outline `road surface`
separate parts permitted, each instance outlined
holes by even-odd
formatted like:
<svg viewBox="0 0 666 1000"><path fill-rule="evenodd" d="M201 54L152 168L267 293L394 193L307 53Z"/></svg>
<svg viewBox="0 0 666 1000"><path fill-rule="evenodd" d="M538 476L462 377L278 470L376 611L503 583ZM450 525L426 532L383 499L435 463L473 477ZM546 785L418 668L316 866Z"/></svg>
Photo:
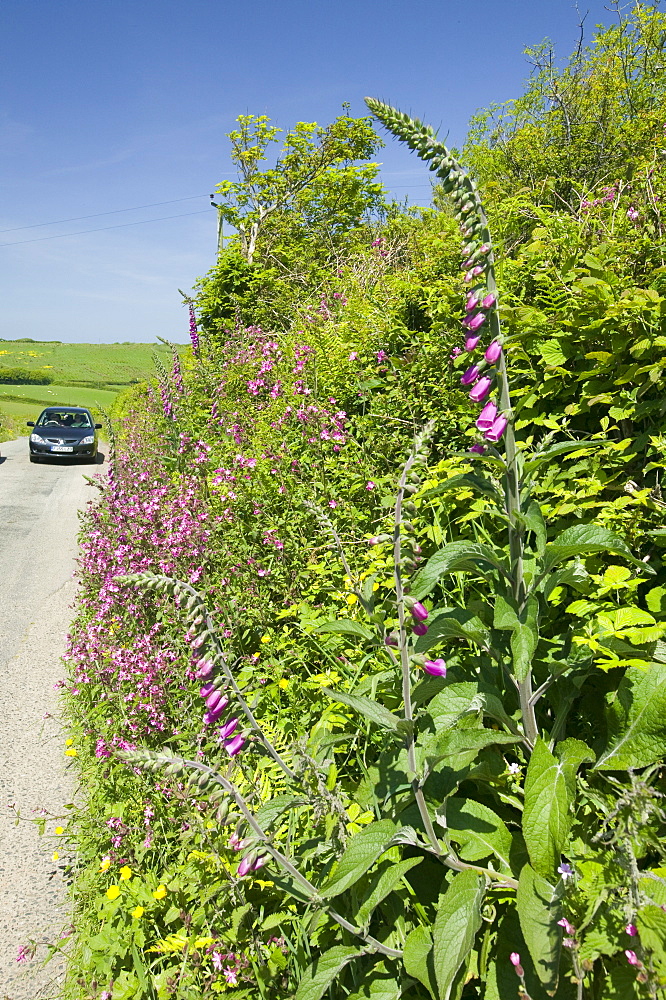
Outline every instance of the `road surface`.
<svg viewBox="0 0 666 1000"><path fill-rule="evenodd" d="M59 996L64 962L54 960L44 966L42 960L48 953L46 941L55 942L70 923L63 849L58 860L53 860L58 838L53 832L73 795L73 777L66 768L70 759L64 755L67 734L59 717L58 693L54 686L65 675L61 659L71 618L75 589L74 573L79 525L78 514L95 493L85 479L101 469L70 461L29 464L27 438L0 444L0 1000L39 1000ZM35 959L17 962L18 950L32 941L39 943ZM32 819L46 815L45 836L41 837ZM15 826L16 811L22 820Z"/></svg>

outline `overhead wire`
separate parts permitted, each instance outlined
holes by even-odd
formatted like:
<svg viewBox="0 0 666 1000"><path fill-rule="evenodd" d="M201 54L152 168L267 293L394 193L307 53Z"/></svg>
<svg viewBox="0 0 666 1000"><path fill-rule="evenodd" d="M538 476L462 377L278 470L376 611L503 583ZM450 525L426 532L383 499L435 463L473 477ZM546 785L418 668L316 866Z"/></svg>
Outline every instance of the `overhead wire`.
<svg viewBox="0 0 666 1000"><path fill-rule="evenodd" d="M208 197L207 195L198 195L184 198L175 199L126 208L114 210L78 217L72 217L67 219L57 220L50 222L33 224L26 226L16 227L0 230L0 234L67 223L75 221L80 221L109 215L141 210L146 208L155 207Z"/></svg>
<svg viewBox="0 0 666 1000"><path fill-rule="evenodd" d="M98 228L79 231L72 233L60 234L35 238L7 243L0 243L0 247L19 245L35 242L59 239L79 235L135 226L173 219L187 217L199 214L208 214L210 209L205 209L190 213L185 213L164 217Z"/></svg>

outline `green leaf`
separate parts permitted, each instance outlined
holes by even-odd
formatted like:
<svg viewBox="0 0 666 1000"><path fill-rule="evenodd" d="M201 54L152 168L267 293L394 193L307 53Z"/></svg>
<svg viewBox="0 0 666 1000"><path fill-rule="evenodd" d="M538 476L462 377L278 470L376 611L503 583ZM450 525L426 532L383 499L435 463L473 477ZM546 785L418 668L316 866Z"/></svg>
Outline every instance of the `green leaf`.
<svg viewBox="0 0 666 1000"><path fill-rule="evenodd" d="M467 870L455 875L446 892L440 898L433 930L433 952L436 979L440 1000L448 1000L453 982L460 967L472 949L475 937L481 925L481 907L485 891L485 880L479 873Z"/></svg>
<svg viewBox="0 0 666 1000"><path fill-rule="evenodd" d="M295 1000L319 1000L342 969L354 958L362 954L357 948L350 946L336 946L329 949L315 959L313 963L306 969L295 993Z"/></svg>
<svg viewBox="0 0 666 1000"><path fill-rule="evenodd" d="M570 828L572 818L570 809L574 790L569 787L569 777L563 765L551 753L543 740L538 737L528 767L525 782L525 795L522 828L531 863L540 874L552 875L560 862L560 856Z"/></svg>
<svg viewBox="0 0 666 1000"><path fill-rule="evenodd" d="M370 824L352 837L342 856L338 861L329 877L319 891L324 898L330 898L339 895L356 882L375 862L387 848L389 842L396 831L396 824L389 818Z"/></svg>
<svg viewBox="0 0 666 1000"><path fill-rule="evenodd" d="M410 594L419 601L429 594L442 576L457 570L475 571L484 577L490 568L506 574L506 569L492 551L486 545L464 541L456 541L446 545L431 557L423 568L417 572L412 581Z"/></svg>
<svg viewBox="0 0 666 1000"><path fill-rule="evenodd" d="M446 801L446 825L453 839L459 844L461 856L468 861L477 861L494 854L506 870L511 871L509 856L512 844L512 836L502 819L495 814L488 806L473 799L450 797Z"/></svg>
<svg viewBox="0 0 666 1000"><path fill-rule="evenodd" d="M433 963L433 950L431 932L424 926L418 926L407 935L403 949L403 961L407 974L417 980L426 987L434 1000L438 1000Z"/></svg>
<svg viewBox="0 0 666 1000"><path fill-rule="evenodd" d="M355 921L362 927L368 923L373 911L402 881L403 876L411 869L422 862L422 856L401 861L397 863L390 862L386 868L376 874L371 885L369 894L363 902L355 916Z"/></svg>
<svg viewBox="0 0 666 1000"><path fill-rule="evenodd" d="M385 964L380 962L371 969L364 978L359 990L347 998L347 1000L397 1000L402 994L402 984L396 978L394 972L387 970Z"/></svg>
<svg viewBox="0 0 666 1000"><path fill-rule="evenodd" d="M387 729L396 730L402 720L376 701L365 696L355 695L340 691L336 691L323 687L322 692L333 700L347 705L366 717L371 721Z"/></svg>
<svg viewBox="0 0 666 1000"><path fill-rule="evenodd" d="M645 669L634 667L627 670L618 687L615 699L606 711L607 735L606 746L595 765L596 769L615 770L646 767L658 760L666 754L666 663L651 663Z"/></svg>
<svg viewBox="0 0 666 1000"><path fill-rule="evenodd" d="M529 671L532 659L539 640L538 623L538 617L539 609L538 600L534 595L528 598L523 609L518 613L516 604L499 594L495 601L493 626L500 630L511 630L512 634L510 639L513 667L512 672L519 682L523 681Z"/></svg>
<svg viewBox="0 0 666 1000"><path fill-rule="evenodd" d="M540 505L533 499L529 505L526 512L522 516L523 522L528 531L533 532L535 537L534 551L539 555L543 555L547 539L547 531Z"/></svg>
<svg viewBox="0 0 666 1000"><path fill-rule="evenodd" d="M503 499L498 490L490 481L481 476L469 474L455 476L439 485L420 494L421 497L429 499L434 496L457 489L470 489L481 494L489 497L499 503L503 503Z"/></svg>
<svg viewBox="0 0 666 1000"><path fill-rule="evenodd" d="M286 812L290 811L302 806L308 806L312 804L307 800L302 798L296 798L290 794L285 794L274 797L262 805L256 812L255 817L260 826L264 829L270 828L276 820Z"/></svg>
<svg viewBox="0 0 666 1000"><path fill-rule="evenodd" d="M348 634L366 639L368 641L377 641L377 635L372 632L366 627L360 623L353 620L334 620L318 625L314 630L314 634L328 633L341 634Z"/></svg>
<svg viewBox="0 0 666 1000"><path fill-rule="evenodd" d="M547 544L542 564L542 573L546 574L557 564L576 556L598 552L610 552L622 555L629 561L654 575L654 570L635 556L623 540L606 529L594 524L574 525L564 531L551 543Z"/></svg>
<svg viewBox="0 0 666 1000"><path fill-rule="evenodd" d="M433 617L426 634L419 637L415 645L415 652L424 653L444 639L455 638L461 638L472 642L484 649L490 646L491 638L490 633L481 620L471 612L461 608L453 608L445 611Z"/></svg>
<svg viewBox="0 0 666 1000"><path fill-rule="evenodd" d="M589 441L587 442L563 442L555 445L536 455L531 459L526 459L524 463L524 473L528 474L535 471L543 464L561 455L575 451L597 447L606 443L602 441Z"/></svg>
<svg viewBox="0 0 666 1000"><path fill-rule="evenodd" d="M561 918L561 904L562 882L555 888L536 873L529 865L525 865L520 874L517 895L517 908L522 932L538 976L549 994L553 995L557 989L562 933L557 921Z"/></svg>
<svg viewBox="0 0 666 1000"><path fill-rule="evenodd" d="M462 769L474 761L480 750L495 744L509 744L518 742L521 737L489 729L452 729L439 733L417 748L420 757L425 758L431 769L443 760L449 768L456 770Z"/></svg>

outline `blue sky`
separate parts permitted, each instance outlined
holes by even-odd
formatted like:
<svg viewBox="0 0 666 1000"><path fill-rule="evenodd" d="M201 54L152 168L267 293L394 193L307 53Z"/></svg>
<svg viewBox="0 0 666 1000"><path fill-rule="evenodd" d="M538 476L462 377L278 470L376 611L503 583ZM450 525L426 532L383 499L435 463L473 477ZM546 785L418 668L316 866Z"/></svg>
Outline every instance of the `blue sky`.
<svg viewBox="0 0 666 1000"><path fill-rule="evenodd" d="M479 108L520 95L529 68L522 49L549 36L561 57L569 54L576 42L578 17L572 0L477 0L475 4L438 0L338 0L337 4L315 0L244 0L59 0L3 0L0 13L0 245L0 337L99 342L187 340L187 319L177 288L187 290L213 265L216 219L207 197L221 178L233 176L226 137L239 113L266 114L284 129L301 120L328 124L348 101L353 114L364 114L363 95L377 96L437 126L453 145L463 140L469 118ZM427 204L429 189L428 172L405 148L390 140L381 152L383 181L396 196ZM612 16L598 0L580 4L589 40L595 23L609 23Z"/></svg>

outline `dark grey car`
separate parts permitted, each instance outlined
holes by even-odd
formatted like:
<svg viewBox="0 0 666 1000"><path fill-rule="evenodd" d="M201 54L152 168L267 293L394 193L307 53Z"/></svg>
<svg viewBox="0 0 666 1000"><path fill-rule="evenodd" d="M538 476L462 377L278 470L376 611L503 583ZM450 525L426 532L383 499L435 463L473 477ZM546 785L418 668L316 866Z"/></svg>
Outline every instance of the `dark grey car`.
<svg viewBox="0 0 666 1000"><path fill-rule="evenodd" d="M44 410L36 422L28 421L27 426L34 428L29 440L30 462L36 462L48 456L53 458L72 457L84 458L89 462L95 462L97 458L98 441L97 432L103 425L95 424L89 409L74 407L53 406Z"/></svg>

